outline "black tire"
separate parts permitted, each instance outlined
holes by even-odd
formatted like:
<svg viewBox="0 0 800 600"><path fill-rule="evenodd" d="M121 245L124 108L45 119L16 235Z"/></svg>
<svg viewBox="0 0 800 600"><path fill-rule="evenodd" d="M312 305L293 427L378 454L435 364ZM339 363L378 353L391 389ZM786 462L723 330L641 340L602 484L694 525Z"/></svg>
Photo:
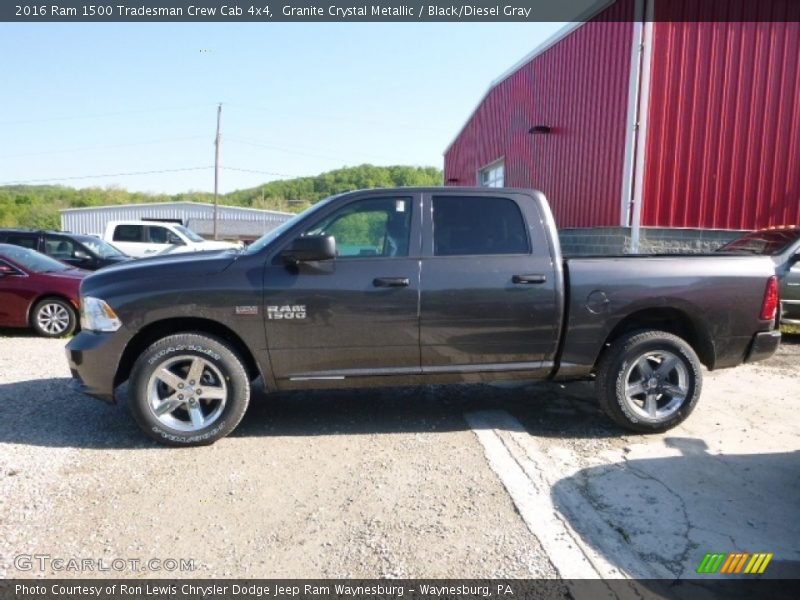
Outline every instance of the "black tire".
<svg viewBox="0 0 800 600"><path fill-rule="evenodd" d="M702 371L700 362L691 346L678 336L663 331L648 330L629 333L615 340L605 352L598 365L596 383L596 392L600 406L611 419L626 429L642 433L656 433L671 429L686 419L696 406L702 389ZM655 402L655 412L651 408Z"/></svg>
<svg viewBox="0 0 800 600"><path fill-rule="evenodd" d="M228 435L240 422L248 406L250 397L250 381L243 363L234 351L225 341L207 334L190 332L167 336L154 343L144 351L134 364L129 381L129 407L134 418L142 429L151 437L162 444L173 446L191 446L208 445ZM159 408L163 414L156 414Z"/></svg>
<svg viewBox="0 0 800 600"><path fill-rule="evenodd" d="M73 306L66 300L54 296L37 301L30 314L30 324L37 334L44 337L55 338L70 335L77 329L78 321L77 313Z"/></svg>

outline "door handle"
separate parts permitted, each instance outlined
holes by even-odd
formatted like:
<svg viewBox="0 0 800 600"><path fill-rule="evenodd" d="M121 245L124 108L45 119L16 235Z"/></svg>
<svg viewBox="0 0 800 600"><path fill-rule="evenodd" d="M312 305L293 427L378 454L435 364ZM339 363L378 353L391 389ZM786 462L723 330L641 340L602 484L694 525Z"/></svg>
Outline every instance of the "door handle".
<svg viewBox="0 0 800 600"><path fill-rule="evenodd" d="M546 276L543 274L532 274L530 275L514 275L512 278L512 282L516 284L538 284L546 282Z"/></svg>
<svg viewBox="0 0 800 600"><path fill-rule="evenodd" d="M410 285L410 282L409 278L397 277L378 277L373 280L373 285L376 287L406 287Z"/></svg>

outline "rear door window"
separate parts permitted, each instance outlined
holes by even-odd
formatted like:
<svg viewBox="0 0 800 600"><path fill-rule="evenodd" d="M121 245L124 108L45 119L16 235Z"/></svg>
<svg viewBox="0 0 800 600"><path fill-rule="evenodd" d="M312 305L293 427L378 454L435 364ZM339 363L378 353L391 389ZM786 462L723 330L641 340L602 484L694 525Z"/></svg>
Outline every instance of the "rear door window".
<svg viewBox="0 0 800 600"><path fill-rule="evenodd" d="M34 234L22 234L10 233L8 236L7 243L35 250L38 250L38 236Z"/></svg>
<svg viewBox="0 0 800 600"><path fill-rule="evenodd" d="M144 227L140 225L117 225L114 231L113 240L120 242L144 242Z"/></svg>
<svg viewBox="0 0 800 600"><path fill-rule="evenodd" d="M523 216L517 204L508 198L499 198L446 196L434 196L433 201L433 223L434 255L439 256L525 254L530 252L529 241Z"/></svg>

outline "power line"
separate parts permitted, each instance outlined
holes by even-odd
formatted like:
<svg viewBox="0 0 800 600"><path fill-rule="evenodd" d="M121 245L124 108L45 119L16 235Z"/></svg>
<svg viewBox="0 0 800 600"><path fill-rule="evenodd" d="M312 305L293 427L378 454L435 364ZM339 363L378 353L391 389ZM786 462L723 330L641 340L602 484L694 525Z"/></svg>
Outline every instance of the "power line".
<svg viewBox="0 0 800 600"><path fill-rule="evenodd" d="M146 145L162 144L206 138L206 135L198 135L194 136L189 136L180 138L176 138L119 144L104 146L87 147L36 152L18 154L14 155L0 155L0 158L15 158L59 154L82 152L90 152L98 150L104 150L128 147L132 147Z"/></svg>
<svg viewBox="0 0 800 600"><path fill-rule="evenodd" d="M0 185L6 186L30 183L40 183L58 181L113 177L142 175L168 173L193 171L210 169L214 166L203 166L201 167L195 167L155 170L102 174L73 176L59 177L43 179L15 180L15 181L0 182Z"/></svg>
<svg viewBox="0 0 800 600"><path fill-rule="evenodd" d="M233 142L252 146L275 150L286 153L302 156L332 160L343 162L349 162L348 159L339 156L335 156L310 152L306 152L302 150L296 150L289 147L266 144L242 138L236 137L226 136L226 139Z"/></svg>
<svg viewBox="0 0 800 600"><path fill-rule="evenodd" d="M430 131L443 133L447 132L443 129L428 127L424 127L417 125L409 125L384 121L343 117L336 115L315 114L304 112L301 116L296 113L282 113L269 108L235 103L228 103L228 105L259 112L267 112L274 115L295 116L335 122L363 124L379 127L386 129L393 129L402 131L413 130Z"/></svg>
<svg viewBox="0 0 800 600"><path fill-rule="evenodd" d="M58 177L42 179L15 180L11 181L0 182L0 186L4 186L17 185L31 183L41 183L57 181L89 179L97 178L129 176L183 172L213 169L214 165L204 166L169 169L141 171L113 173ZM302 177L304 176L295 175L243 168L224 166L220 166L220 169L279 177L292 178Z"/></svg>
<svg viewBox="0 0 800 600"><path fill-rule="evenodd" d="M100 113L80 115L68 115L54 116L32 119L26 119L10 121L0 121L0 125L6 125L69 120L91 119L98 118L105 118L124 115L137 114L144 114L154 112L177 111L190 109L205 108L209 106L208 104L191 105L172 107L160 107L141 109L135 109L105 113Z"/></svg>
<svg viewBox="0 0 800 600"><path fill-rule="evenodd" d="M281 177L293 178L304 177L299 175L292 175L281 173L271 172L251 169L221 166L220 169L242 172L274 176Z"/></svg>

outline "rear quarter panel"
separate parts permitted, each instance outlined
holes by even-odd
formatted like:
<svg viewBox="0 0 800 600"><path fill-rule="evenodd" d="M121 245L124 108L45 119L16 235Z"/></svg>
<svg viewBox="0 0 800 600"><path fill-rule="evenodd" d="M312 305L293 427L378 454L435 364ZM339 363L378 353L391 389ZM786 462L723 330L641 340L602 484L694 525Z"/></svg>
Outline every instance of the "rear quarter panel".
<svg viewBox="0 0 800 600"><path fill-rule="evenodd" d="M569 285L567 329L561 359L560 377L583 376L590 373L609 336L626 317L659 309L674 309L684 313L699 334L711 344L711 359L706 366L710 368L721 368L741 363L755 332L771 329L773 323L758 320L768 278L775 273L771 260L758 257L691 256L633 256L566 260L565 270Z"/></svg>

